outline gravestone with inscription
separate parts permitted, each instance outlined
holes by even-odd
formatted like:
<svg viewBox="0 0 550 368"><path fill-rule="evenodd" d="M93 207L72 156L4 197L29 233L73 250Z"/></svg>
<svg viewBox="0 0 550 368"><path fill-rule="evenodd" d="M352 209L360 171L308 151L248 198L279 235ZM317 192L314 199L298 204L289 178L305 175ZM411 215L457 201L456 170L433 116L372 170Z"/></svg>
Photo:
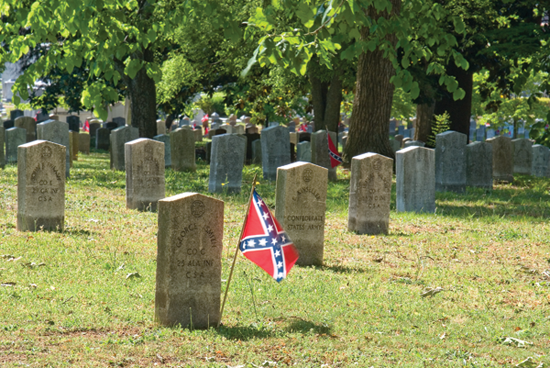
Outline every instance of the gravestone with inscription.
<svg viewBox="0 0 550 368"><path fill-rule="evenodd" d="M493 169L493 180L499 182L505 182L512 183L514 179L513 176L514 167L513 152L514 148L510 138L502 136L486 139L488 143L492 144L493 160L492 159Z"/></svg>
<svg viewBox="0 0 550 368"><path fill-rule="evenodd" d="M328 179L331 181L336 181L337 179L336 168L332 168L330 156L328 150L328 139L326 130L320 130L311 134L311 162L322 167L326 168L328 171ZM329 132L333 143L336 145L337 139L337 134L334 132Z"/></svg>
<svg viewBox="0 0 550 368"><path fill-rule="evenodd" d="M435 166L436 191L442 192L449 191L460 193L465 192L466 182L465 148L468 140L467 135L454 131L447 131L436 135Z"/></svg>
<svg viewBox="0 0 550 368"><path fill-rule="evenodd" d="M170 139L171 159L172 169L176 171L196 171L195 144L195 135L193 130L190 127L186 126L176 130L170 134Z"/></svg>
<svg viewBox="0 0 550 368"><path fill-rule="evenodd" d="M62 231L64 227L65 193L65 176L66 146L42 140L37 140L19 146L18 151L19 158L18 167L18 189L17 230L21 231L56 230Z"/></svg>
<svg viewBox="0 0 550 368"><path fill-rule="evenodd" d="M310 163L302 162L297 162L277 168L276 195L276 209L275 216L299 251L300 256L296 264L305 266L310 265L323 265L324 232L328 175L327 169Z"/></svg>
<svg viewBox="0 0 550 368"><path fill-rule="evenodd" d="M68 124L57 120L47 120L37 125L37 139L42 140L47 140L54 143L60 144L66 147L66 158L65 162L66 168L66 177L69 177L70 173L70 164L71 160L70 149L70 144Z"/></svg>
<svg viewBox="0 0 550 368"><path fill-rule="evenodd" d="M251 149L252 153L252 163L255 164L262 164L262 154L261 139L255 139L252 143Z"/></svg>
<svg viewBox="0 0 550 368"><path fill-rule="evenodd" d="M69 130L74 132L79 133L80 131L80 119L78 116L72 115L70 115L66 117L66 122L67 122L69 126Z"/></svg>
<svg viewBox="0 0 550 368"><path fill-rule="evenodd" d="M5 147L4 149L5 141L5 131L4 127L0 126L0 168L4 169L6 161L5 158Z"/></svg>
<svg viewBox="0 0 550 368"><path fill-rule="evenodd" d="M242 182L242 172L244 165L244 158L246 146L246 137L241 135L231 134L223 134L225 135L214 136L212 140L212 144L210 162L209 187L209 192L214 193L226 190L230 193L240 193Z"/></svg>
<svg viewBox="0 0 550 368"><path fill-rule="evenodd" d="M170 326L178 325L195 329L205 329L216 326L220 318L221 274L221 259L223 246L224 202L210 197L195 193L183 193L159 201L158 216L157 261L155 303L155 319L163 325Z"/></svg>
<svg viewBox="0 0 550 368"><path fill-rule="evenodd" d="M109 150L110 148L110 136L111 132L109 129L105 128L100 128L96 130L95 148L98 149L105 150Z"/></svg>
<svg viewBox="0 0 550 368"><path fill-rule="evenodd" d="M90 134L84 133L79 133L78 138L79 139L78 146L79 152L81 152L85 154L90 154Z"/></svg>
<svg viewBox="0 0 550 368"><path fill-rule="evenodd" d="M154 140L165 143L164 144L164 155L165 167L171 167L171 153L170 136L165 134L162 135L158 135L153 138Z"/></svg>
<svg viewBox="0 0 550 368"><path fill-rule="evenodd" d="M397 212L424 212L431 213L435 212L435 150L422 147L408 147L396 152L396 208Z"/></svg>
<svg viewBox="0 0 550 368"><path fill-rule="evenodd" d="M262 130L261 135L262 159L262 166L264 179L273 181L276 180L277 168L291 163L290 144L290 138L288 130L285 127L276 125Z"/></svg>
<svg viewBox="0 0 550 368"><path fill-rule="evenodd" d="M549 172L550 156L550 148L537 144L532 146L532 171L531 169L532 175L538 177L548 177Z"/></svg>
<svg viewBox="0 0 550 368"><path fill-rule="evenodd" d="M125 143L126 190L126 198L127 208L142 211L157 211L158 200L165 198L165 180L164 143L155 140L142 138Z"/></svg>
<svg viewBox="0 0 550 368"><path fill-rule="evenodd" d="M532 144L530 140L523 138L518 139L513 139L512 141L514 149L514 174L531 175L532 163Z"/></svg>
<svg viewBox="0 0 550 368"><path fill-rule="evenodd" d="M351 169L349 202L348 221L348 230L356 232L360 234L388 234L389 224L391 193L393 169L393 159L374 153L366 153L352 158Z"/></svg>
<svg viewBox="0 0 550 368"><path fill-rule="evenodd" d="M311 142L307 141L304 141L297 144L297 161L310 162L311 162Z"/></svg>
<svg viewBox="0 0 550 368"><path fill-rule="evenodd" d="M493 159L492 144L485 142L480 142L476 141L467 145L465 150L466 158L466 185L472 187L477 187L492 190L493 186L493 165L492 161Z"/></svg>
<svg viewBox="0 0 550 368"><path fill-rule="evenodd" d="M18 147L26 143L26 130L23 128L14 127L9 129L5 130L6 155L6 163L16 163L18 160Z"/></svg>
<svg viewBox="0 0 550 368"><path fill-rule="evenodd" d="M14 126L20 128L26 129L26 143L32 142L32 141L36 140L36 127L37 125L35 120L31 117L22 116L15 119Z"/></svg>
<svg viewBox="0 0 550 368"><path fill-rule="evenodd" d="M70 144L71 152L71 160L76 161L78 161L79 141L79 133L74 131L69 131Z"/></svg>
<svg viewBox="0 0 550 368"><path fill-rule="evenodd" d="M111 162L110 167L114 170L125 171L125 149L124 145L128 142L132 141L139 138L139 129L129 126L122 126L124 127L119 127L113 130L110 135Z"/></svg>

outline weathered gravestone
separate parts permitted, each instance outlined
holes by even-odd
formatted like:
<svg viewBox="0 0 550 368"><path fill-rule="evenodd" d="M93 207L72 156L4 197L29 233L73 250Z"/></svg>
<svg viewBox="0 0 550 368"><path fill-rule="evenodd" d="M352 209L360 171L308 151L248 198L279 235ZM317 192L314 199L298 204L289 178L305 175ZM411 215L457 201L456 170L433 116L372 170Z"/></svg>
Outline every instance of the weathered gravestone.
<svg viewBox="0 0 550 368"><path fill-rule="evenodd" d="M395 141L399 142L399 146L400 148L399 147L400 150L403 146L403 142L404 136L399 134L397 134L394 138Z"/></svg>
<svg viewBox="0 0 550 368"><path fill-rule="evenodd" d="M93 120L93 122L89 122L89 131L90 137L96 137L96 131L101 128L101 124L96 120Z"/></svg>
<svg viewBox="0 0 550 368"><path fill-rule="evenodd" d="M171 151L170 136L165 134L161 135L158 135L153 138L154 140L159 141L164 143L164 155L165 167L171 167Z"/></svg>
<svg viewBox="0 0 550 368"><path fill-rule="evenodd" d="M110 136L111 132L109 129L105 128L100 128L96 130L95 148L98 149L105 150L109 150L110 148Z"/></svg>
<svg viewBox="0 0 550 368"><path fill-rule="evenodd" d="M166 126L163 120L156 122L156 127L157 135L162 135L166 134Z"/></svg>
<svg viewBox="0 0 550 368"><path fill-rule="evenodd" d="M198 128L193 130L195 142L202 142L203 139L202 128L198 127Z"/></svg>
<svg viewBox="0 0 550 368"><path fill-rule="evenodd" d="M219 126L219 129L224 129L228 135L234 133L234 127L232 125L228 124L221 124L223 125Z"/></svg>
<svg viewBox="0 0 550 368"><path fill-rule="evenodd" d="M170 134L171 162L173 171L196 171L195 146L195 135L192 129L185 127L176 130Z"/></svg>
<svg viewBox="0 0 550 368"><path fill-rule="evenodd" d="M251 149L252 155L252 163L255 164L262 164L262 152L261 139L255 139L252 143Z"/></svg>
<svg viewBox="0 0 550 368"><path fill-rule="evenodd" d="M5 130L6 155L6 159L7 163L16 163L18 160L18 147L26 143L26 130L22 128L14 127L9 129Z"/></svg>
<svg viewBox="0 0 550 368"><path fill-rule="evenodd" d="M104 123L103 126L111 131L111 132L119 127L116 122L106 122L108 123Z"/></svg>
<svg viewBox="0 0 550 368"><path fill-rule="evenodd" d="M289 140L291 144L297 145L298 143L298 133L294 132L290 132L289 135Z"/></svg>
<svg viewBox="0 0 550 368"><path fill-rule="evenodd" d="M394 153L399 150L401 149L401 141L399 141L395 139L389 139L390 145Z"/></svg>
<svg viewBox="0 0 550 368"><path fill-rule="evenodd" d="M49 120L59 121L59 116L56 114L50 114L49 116Z"/></svg>
<svg viewBox="0 0 550 368"><path fill-rule="evenodd" d="M299 251L300 255L297 264L305 266L310 265L323 265L325 215L328 173L326 169L314 164L302 162L298 162L279 167L277 171L276 198L276 211L275 216Z"/></svg>
<svg viewBox="0 0 550 368"><path fill-rule="evenodd" d="M348 137L347 132L342 138L341 143L342 149L344 149L347 143Z"/></svg>
<svg viewBox="0 0 550 368"><path fill-rule="evenodd" d="M482 142L474 142L466 146L466 185L472 187L478 187L492 190L493 186L493 162L492 164L493 157L492 146L490 143Z"/></svg>
<svg viewBox="0 0 550 368"><path fill-rule="evenodd" d="M211 154L212 142L210 141L211 142L207 142L205 146L206 156L206 161L209 165L210 164L211 156Z"/></svg>
<svg viewBox="0 0 550 368"><path fill-rule="evenodd" d="M493 160L492 159L493 167L493 180L499 182L506 182L513 183L513 168L514 164L513 155L513 145L511 139L507 137L500 136L493 138L487 139L488 143L492 144Z"/></svg>
<svg viewBox="0 0 550 368"><path fill-rule="evenodd" d="M222 201L196 193L185 193L160 200L158 211L158 236L155 305L155 319L163 325L170 326L178 325L195 329L205 329L217 325L220 317L221 273L221 259L223 244L224 205Z"/></svg>
<svg viewBox="0 0 550 368"><path fill-rule="evenodd" d="M447 131L436 135L435 162L435 169L436 191L442 192L449 191L460 193L465 192L466 184L466 170L465 149L468 139L467 135L454 131Z"/></svg>
<svg viewBox="0 0 550 368"><path fill-rule="evenodd" d="M23 111L18 109L15 109L10 111L10 120L15 121L16 118L24 116L24 112Z"/></svg>
<svg viewBox="0 0 550 368"><path fill-rule="evenodd" d="M155 140L142 138L125 143L126 190L126 201L128 209L136 209L140 211L156 211L159 200L165 197L165 180L164 143Z"/></svg>
<svg viewBox="0 0 550 368"><path fill-rule="evenodd" d="M70 115L66 117L66 122L67 122L69 126L69 130L74 132L79 133L80 131L80 119L78 116Z"/></svg>
<svg viewBox="0 0 550 368"><path fill-rule="evenodd" d="M188 126L192 124L191 123L189 117L185 116L184 118L180 119L179 126L180 127L184 126Z"/></svg>
<svg viewBox="0 0 550 368"><path fill-rule="evenodd" d="M32 142L32 141L36 140L36 127L37 125L35 120L31 117L22 116L24 117L19 117L15 119L14 126L20 128L26 129L26 143Z"/></svg>
<svg viewBox="0 0 550 368"><path fill-rule="evenodd" d="M5 159L5 147L4 149L5 141L5 128L0 126L0 168L4 169L6 160Z"/></svg>
<svg viewBox="0 0 550 368"><path fill-rule="evenodd" d="M297 161L307 162L311 162L311 142L307 141L304 141L297 144Z"/></svg>
<svg viewBox="0 0 550 368"><path fill-rule="evenodd" d="M532 145L532 169L531 171L533 176L540 177L548 177L549 172L550 150L549 148L541 145Z"/></svg>
<svg viewBox="0 0 550 368"><path fill-rule="evenodd" d="M396 152L396 208L397 212L424 212L431 213L435 212L435 154L434 150L422 147L408 147Z"/></svg>
<svg viewBox="0 0 550 368"><path fill-rule="evenodd" d="M236 134L244 135L245 133L245 126L238 124L233 127L233 132Z"/></svg>
<svg viewBox="0 0 550 368"><path fill-rule="evenodd" d="M78 161L79 141L79 133L74 131L69 131L70 146L71 152L71 160L76 161Z"/></svg>
<svg viewBox="0 0 550 368"><path fill-rule="evenodd" d="M81 152L85 154L90 154L90 134L82 133L81 132L78 136L79 142L78 141L78 146L79 152Z"/></svg>
<svg viewBox="0 0 550 368"><path fill-rule="evenodd" d="M70 144L68 124L60 121L54 120L48 120L37 125L37 139L42 140L46 140L55 143L60 144L66 147L66 158L65 162L66 168L66 177L70 177L70 164L71 160L70 149Z"/></svg>
<svg viewBox="0 0 550 368"><path fill-rule="evenodd" d="M330 156L328 150L328 139L326 130L320 130L311 134L311 162L322 167L326 168L328 171L328 179L331 181L336 181L337 179L336 168L332 168ZM334 132L329 132L333 143L336 145L337 139L337 134Z"/></svg>
<svg viewBox="0 0 550 368"><path fill-rule="evenodd" d="M476 134L475 132L476 137L476 141L483 142L485 139L485 126L480 126L480 127L476 129Z"/></svg>
<svg viewBox="0 0 550 368"><path fill-rule="evenodd" d="M49 119L49 115L45 110L40 112L36 115L36 120L37 124L47 120Z"/></svg>
<svg viewBox="0 0 550 368"><path fill-rule="evenodd" d="M261 133L262 159L262 166L264 179L275 181L276 180L277 168L291 163L289 132L285 127L279 126L273 126L268 128L263 129Z"/></svg>
<svg viewBox="0 0 550 368"><path fill-rule="evenodd" d="M260 134L252 133L246 133L245 136L247 138L247 142L246 161L249 164L253 163L254 164L261 164L261 136ZM258 157L254 153L253 149L253 145L255 140L258 140L258 151L260 156L259 157L259 161L257 162L253 161L253 157Z"/></svg>
<svg viewBox="0 0 550 368"><path fill-rule="evenodd" d="M121 117L116 117L112 119L113 123L114 123L118 126L116 127L122 127L126 125L126 123L125 118Z"/></svg>
<svg viewBox="0 0 550 368"><path fill-rule="evenodd" d="M38 140L19 146L18 179L18 197L17 230L21 231L56 230L62 231L64 229L65 185L66 147L62 145L42 140Z"/></svg>
<svg viewBox="0 0 550 368"><path fill-rule="evenodd" d="M513 139L512 141L514 149L513 157L514 159L514 174L531 175L532 163L532 145L531 141L527 139L522 138L520 139Z"/></svg>
<svg viewBox="0 0 550 368"><path fill-rule="evenodd" d="M115 129L111 132L110 137L111 162L110 167L114 170L125 171L125 150L124 145L128 142L132 141L139 138L139 129L129 126L124 126Z"/></svg>
<svg viewBox="0 0 550 368"><path fill-rule="evenodd" d="M212 145L210 161L209 192L213 193L217 192L221 192L225 189L231 193L240 193L242 182L242 172L244 165L244 158L246 146L246 137L240 135L226 134L217 136L212 139Z"/></svg>
<svg viewBox="0 0 550 368"><path fill-rule="evenodd" d="M393 159L374 153L366 153L352 158L351 169L349 202L348 221L348 230L356 232L360 234L388 234L389 224L391 193L393 169Z"/></svg>
<svg viewBox="0 0 550 368"><path fill-rule="evenodd" d="M5 130L12 128L15 126L13 120L5 120L7 121L3 121L3 126Z"/></svg>

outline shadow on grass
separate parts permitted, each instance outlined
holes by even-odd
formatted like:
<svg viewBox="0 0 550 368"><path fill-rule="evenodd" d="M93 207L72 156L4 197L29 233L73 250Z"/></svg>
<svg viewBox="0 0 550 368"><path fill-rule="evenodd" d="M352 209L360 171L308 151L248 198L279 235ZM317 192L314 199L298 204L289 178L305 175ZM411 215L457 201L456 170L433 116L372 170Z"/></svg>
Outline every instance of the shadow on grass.
<svg viewBox="0 0 550 368"><path fill-rule="evenodd" d="M355 267L350 267L342 265L324 265L322 266L314 266L315 269L321 271L331 271L335 273L345 274L349 274L364 273L368 270Z"/></svg>
<svg viewBox="0 0 550 368"><path fill-rule="evenodd" d="M277 336L277 332L270 329L262 328L257 328L253 326L226 326L222 325L217 331L219 335L221 335L228 339L235 340L247 341L251 339L264 338L269 338Z"/></svg>
<svg viewBox="0 0 550 368"><path fill-rule="evenodd" d="M67 234L73 236L90 236L95 234L95 235L99 234L97 232L93 232L88 230L78 229L66 229L62 232L65 234Z"/></svg>
<svg viewBox="0 0 550 368"><path fill-rule="evenodd" d="M314 323L310 321L295 317L288 327L285 328L286 331L290 333L300 333L304 334L311 333L322 335L322 334L331 335L331 327L325 324L320 324Z"/></svg>

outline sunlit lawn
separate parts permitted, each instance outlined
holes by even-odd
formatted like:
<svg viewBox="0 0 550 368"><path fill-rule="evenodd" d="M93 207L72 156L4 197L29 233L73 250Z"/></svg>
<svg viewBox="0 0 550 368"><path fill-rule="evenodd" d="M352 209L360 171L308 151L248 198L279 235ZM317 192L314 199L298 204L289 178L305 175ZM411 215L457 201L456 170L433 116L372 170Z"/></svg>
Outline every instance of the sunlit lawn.
<svg viewBox="0 0 550 368"><path fill-rule="evenodd" d="M340 181L329 184L325 241L325 267L294 268L286 281L279 284L244 258L239 257L222 328L205 331L160 327L154 320L157 215L125 209L125 173L109 171L108 153L94 153L75 162L66 189L66 224L64 233L21 233L16 231L16 166L7 166L0 174L0 329L0 366L168 366L243 367L268 366L325 367L456 366L495 367L514 365L531 356L535 363L550 364L550 237L550 180L521 176L514 186L496 186L493 193L469 189L465 195L438 194L436 215L391 213L389 236L360 236L347 232L348 172L339 171ZM225 201L225 218L222 280L226 280L244 214L253 173L262 173L258 166L246 167L241 195L214 195ZM196 173L166 172L168 196L192 190L207 194L209 167L201 163ZM262 180L257 190L273 208L275 184ZM431 286L445 289L432 297L421 297L421 292ZM141 277L126 278L136 271ZM392 199L392 212L395 208L395 193Z"/></svg>

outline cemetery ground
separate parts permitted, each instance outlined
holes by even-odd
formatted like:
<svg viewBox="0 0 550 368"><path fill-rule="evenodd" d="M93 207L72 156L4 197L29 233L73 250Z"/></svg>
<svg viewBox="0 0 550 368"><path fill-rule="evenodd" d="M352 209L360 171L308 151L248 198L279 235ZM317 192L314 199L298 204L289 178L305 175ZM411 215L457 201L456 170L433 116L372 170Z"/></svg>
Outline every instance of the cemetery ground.
<svg viewBox="0 0 550 368"><path fill-rule="evenodd" d="M464 195L437 193L437 214L396 213L394 183L389 236L356 235L347 231L349 173L339 169L339 181L328 185L324 267L294 267L286 280L279 284L253 264L239 255L221 328L206 331L163 327L154 322L157 214L125 209L125 173L110 171L108 153L93 153L75 160L66 188L65 230L61 232L16 232L17 167L9 164L0 176L0 366L177 366L232 367L285 366L310 367L455 366L488 367L513 366L530 357L535 364L550 365L550 192L550 180L519 176L513 185L496 185L492 193L469 188ZM240 195L213 195L225 201L225 223L222 279L226 281L242 224L254 173L262 174L260 166L245 167L244 184ZM195 173L166 172L166 196L191 191L208 194L208 166L200 162ZM273 209L275 184L259 179L258 192ZM440 287L444 291L423 297L422 292Z"/></svg>

